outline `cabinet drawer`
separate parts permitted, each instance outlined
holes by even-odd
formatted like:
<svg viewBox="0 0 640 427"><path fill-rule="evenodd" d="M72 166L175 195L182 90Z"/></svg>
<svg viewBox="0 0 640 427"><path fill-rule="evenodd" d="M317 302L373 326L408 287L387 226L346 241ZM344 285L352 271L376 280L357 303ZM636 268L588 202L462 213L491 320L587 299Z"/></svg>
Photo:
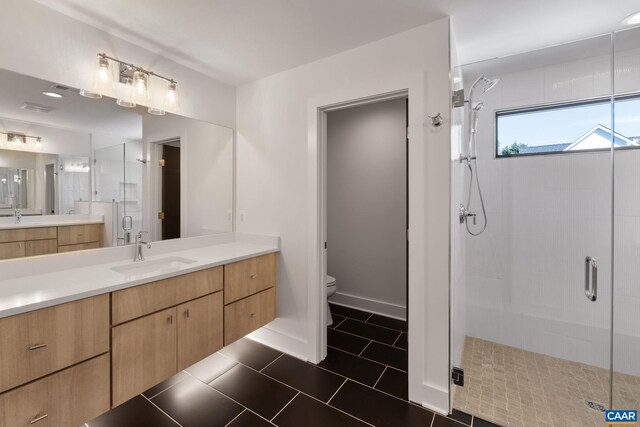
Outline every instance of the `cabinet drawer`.
<svg viewBox="0 0 640 427"><path fill-rule="evenodd" d="M92 419L109 409L110 403L109 389L110 369L108 355L103 355L11 391L0 396L0 425L15 427L74 427Z"/></svg>
<svg viewBox="0 0 640 427"><path fill-rule="evenodd" d="M91 243L86 243L70 245L59 246L57 247L57 251L58 253L62 253L91 249L95 249L100 248L100 243L98 242L93 242Z"/></svg>
<svg viewBox="0 0 640 427"><path fill-rule="evenodd" d="M92 357L109 351L109 296L106 294L95 297L64 304L6 318L0 320L0 392L7 390Z"/></svg>
<svg viewBox="0 0 640 427"><path fill-rule="evenodd" d="M261 327L275 319L276 308L275 299L275 288L271 288L257 294L228 305L224 306L224 342L225 346L239 339Z"/></svg>
<svg viewBox="0 0 640 427"><path fill-rule="evenodd" d="M158 281L147 284L126 289L112 293L112 324L116 325L169 307L175 306L182 303L223 289L223 268L220 266Z"/></svg>
<svg viewBox="0 0 640 427"><path fill-rule="evenodd" d="M116 406L164 380L177 372L176 353L177 340L176 335L177 326L176 309L175 307L136 320L116 327L112 328L112 359L113 367L112 386L113 406Z"/></svg>
<svg viewBox="0 0 640 427"><path fill-rule="evenodd" d="M276 285L276 274L277 262L276 254L273 253L225 265L225 274L224 299L226 305L227 304Z"/></svg>
<svg viewBox="0 0 640 427"><path fill-rule="evenodd" d="M25 242L26 250L26 256L44 255L47 254L57 253L58 249L57 244L57 239L48 239L44 240L39 240L29 241Z"/></svg>
<svg viewBox="0 0 640 427"><path fill-rule="evenodd" d="M25 242L11 242L7 243L0 243L0 260L5 259L10 259L15 258L24 257L26 253L26 249Z"/></svg>
<svg viewBox="0 0 640 427"><path fill-rule="evenodd" d="M56 227L41 227L37 228L19 228L6 230L0 230L0 243L33 240L52 239L57 237L57 231Z"/></svg>
<svg viewBox="0 0 640 427"><path fill-rule="evenodd" d="M58 227L58 245L62 246L65 245L72 245L82 243L97 242L101 242L103 224L88 224L86 225L79 225Z"/></svg>

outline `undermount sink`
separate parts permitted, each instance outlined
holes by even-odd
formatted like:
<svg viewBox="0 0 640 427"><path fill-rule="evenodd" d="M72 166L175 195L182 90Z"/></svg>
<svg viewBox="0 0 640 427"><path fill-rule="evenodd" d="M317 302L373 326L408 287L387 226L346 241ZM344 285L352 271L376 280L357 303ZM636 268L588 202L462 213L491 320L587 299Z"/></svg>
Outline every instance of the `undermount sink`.
<svg viewBox="0 0 640 427"><path fill-rule="evenodd" d="M196 262L195 260L173 256L164 258L152 260L136 262L132 262L128 264L115 267L112 267L111 270L124 275L131 279L139 277L145 277L152 275L161 274L176 271L185 266Z"/></svg>

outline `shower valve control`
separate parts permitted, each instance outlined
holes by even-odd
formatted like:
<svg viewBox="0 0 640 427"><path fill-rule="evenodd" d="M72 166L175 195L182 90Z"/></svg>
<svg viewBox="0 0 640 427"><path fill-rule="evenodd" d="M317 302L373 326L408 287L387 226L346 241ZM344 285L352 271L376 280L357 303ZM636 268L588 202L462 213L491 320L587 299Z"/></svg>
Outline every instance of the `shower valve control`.
<svg viewBox="0 0 640 427"><path fill-rule="evenodd" d="M475 226L476 222L476 214L474 213L469 212L465 206L461 204L459 208L459 220L460 224L464 223L468 217L472 217L473 219L473 223Z"/></svg>

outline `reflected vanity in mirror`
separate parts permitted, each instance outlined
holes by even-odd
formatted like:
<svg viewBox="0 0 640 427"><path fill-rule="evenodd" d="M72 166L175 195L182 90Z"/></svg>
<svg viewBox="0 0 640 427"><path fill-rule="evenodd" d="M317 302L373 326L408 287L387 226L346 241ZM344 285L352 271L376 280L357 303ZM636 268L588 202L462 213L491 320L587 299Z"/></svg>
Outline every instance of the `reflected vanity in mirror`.
<svg viewBox="0 0 640 427"><path fill-rule="evenodd" d="M135 241L135 235L142 230L148 231L152 241L233 231L233 129L172 114L153 115L143 106L122 107L112 98L91 99L80 95L77 89L0 69L0 202L0 259L131 244Z"/></svg>

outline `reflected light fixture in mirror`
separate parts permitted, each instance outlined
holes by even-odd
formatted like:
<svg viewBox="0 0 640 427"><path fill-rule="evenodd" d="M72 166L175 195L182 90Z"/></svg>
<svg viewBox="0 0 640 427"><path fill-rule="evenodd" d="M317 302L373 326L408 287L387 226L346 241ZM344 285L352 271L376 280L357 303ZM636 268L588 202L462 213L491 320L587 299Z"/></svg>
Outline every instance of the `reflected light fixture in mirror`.
<svg viewBox="0 0 640 427"><path fill-rule="evenodd" d="M168 85L167 90L165 97L165 109L170 109L174 111L179 111L179 98L177 86L177 82L171 80Z"/></svg>
<svg viewBox="0 0 640 427"><path fill-rule="evenodd" d="M20 133L14 132L0 132L0 134L7 135L7 143L13 144L17 146L26 145L29 138L34 139L35 141L35 147L39 149L42 148L42 138L38 136L32 136Z"/></svg>

